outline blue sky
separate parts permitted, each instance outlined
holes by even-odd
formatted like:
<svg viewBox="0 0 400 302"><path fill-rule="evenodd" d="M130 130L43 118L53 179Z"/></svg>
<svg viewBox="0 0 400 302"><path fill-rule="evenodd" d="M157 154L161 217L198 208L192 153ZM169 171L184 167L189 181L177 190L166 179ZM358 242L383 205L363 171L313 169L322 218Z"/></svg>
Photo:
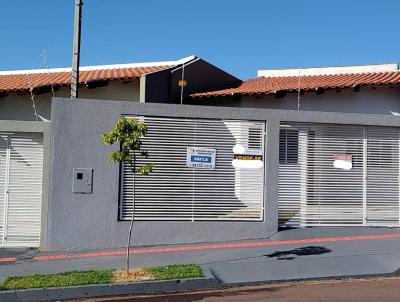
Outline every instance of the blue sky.
<svg viewBox="0 0 400 302"><path fill-rule="evenodd" d="M84 0L82 33L81 64L88 65L173 60L194 54L244 79L256 77L256 69L339 65L400 62L400 1L396 0L298 0L203 0L199 1L181 0L116 0L112 1L98 0ZM0 3L0 70L25 69L41 67L43 48L48 52L48 63L50 67L65 67L71 65L72 31L74 0L13 0Z"/></svg>

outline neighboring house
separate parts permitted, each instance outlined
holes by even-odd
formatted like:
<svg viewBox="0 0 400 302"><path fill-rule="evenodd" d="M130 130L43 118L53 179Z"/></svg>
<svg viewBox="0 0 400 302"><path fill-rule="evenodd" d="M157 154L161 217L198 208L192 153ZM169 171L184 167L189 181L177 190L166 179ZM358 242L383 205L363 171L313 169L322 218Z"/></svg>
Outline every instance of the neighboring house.
<svg viewBox="0 0 400 302"><path fill-rule="evenodd" d="M221 88L230 87L241 81L237 78L201 59L194 56L191 56L175 61L107 65L97 66L84 66L80 68L80 82L79 97L90 99L107 99L142 102L179 103L180 99L180 92L179 81L182 77L182 69L184 69L184 79L186 83L184 95L208 90L217 87ZM52 68L50 69L6 71L0 71L0 120L39 121L47 121L51 119L50 112L51 97L70 97L71 73L71 68Z"/></svg>
<svg viewBox="0 0 400 302"><path fill-rule="evenodd" d="M400 112L400 72L397 64L382 64L376 65L333 67L271 70L259 70L258 78L244 81L233 88L213 90L208 92L192 94L187 102L192 104L207 105L263 108L334 112L340 112L382 114L395 114Z"/></svg>

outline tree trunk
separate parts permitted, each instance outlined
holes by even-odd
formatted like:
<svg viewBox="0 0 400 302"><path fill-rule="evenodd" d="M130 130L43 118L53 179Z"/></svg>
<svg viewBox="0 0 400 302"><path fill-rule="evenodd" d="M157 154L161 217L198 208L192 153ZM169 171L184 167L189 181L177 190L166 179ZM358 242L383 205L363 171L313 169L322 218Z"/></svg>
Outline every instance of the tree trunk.
<svg viewBox="0 0 400 302"><path fill-rule="evenodd" d="M133 214L132 217L130 225L128 241L126 251L126 270L127 274L129 274L130 264L130 247L132 232L134 219L133 218Z"/></svg>
<svg viewBox="0 0 400 302"><path fill-rule="evenodd" d="M135 177L136 171L135 158L134 156L133 165L133 205L132 216L129 230L129 234L127 243L126 252L126 271L127 275L129 275L130 265L130 245L131 241L132 233L134 218L134 214L135 194Z"/></svg>

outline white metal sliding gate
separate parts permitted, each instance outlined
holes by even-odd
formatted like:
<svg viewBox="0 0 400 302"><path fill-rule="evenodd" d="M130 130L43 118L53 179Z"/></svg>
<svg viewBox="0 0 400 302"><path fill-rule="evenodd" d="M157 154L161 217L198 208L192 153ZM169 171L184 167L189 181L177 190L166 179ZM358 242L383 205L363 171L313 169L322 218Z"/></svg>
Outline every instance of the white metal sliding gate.
<svg viewBox="0 0 400 302"><path fill-rule="evenodd" d="M143 148L149 151L149 159L139 159L139 165L149 162L155 165L153 172L147 176L135 175L125 165L122 172L120 210L120 219L125 220L131 219L133 214L135 220L197 221L203 220L222 221L262 221L264 209L264 168L242 168L233 166L234 153L233 147L237 145L250 152L255 151L264 152L264 143L265 123L257 121L149 117L141 117L145 122L149 130L143 141ZM187 166L187 147L210 148L215 149L215 169L192 168ZM136 181L135 192L132 191Z"/></svg>
<svg viewBox="0 0 400 302"><path fill-rule="evenodd" d="M40 241L40 228L42 196L43 152L43 140L41 135L35 134L12 134L0 133L0 246L38 246Z"/></svg>
<svg viewBox="0 0 400 302"><path fill-rule="evenodd" d="M393 128L368 128L366 131L367 142L366 178L366 223L373 225L399 225L399 133L399 129Z"/></svg>
<svg viewBox="0 0 400 302"><path fill-rule="evenodd" d="M399 225L399 128L314 124L285 123L281 125L280 144L279 195L279 221L281 226L289 226L293 227L322 225L329 226L373 225L391 226Z"/></svg>

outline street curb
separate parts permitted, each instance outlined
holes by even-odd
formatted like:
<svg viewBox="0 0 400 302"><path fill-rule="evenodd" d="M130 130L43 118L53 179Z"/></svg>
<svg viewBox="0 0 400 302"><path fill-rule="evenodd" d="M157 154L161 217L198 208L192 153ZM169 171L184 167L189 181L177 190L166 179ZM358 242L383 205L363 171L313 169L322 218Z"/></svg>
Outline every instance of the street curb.
<svg viewBox="0 0 400 302"><path fill-rule="evenodd" d="M339 281L343 280L360 279L386 278L395 277L400 277L400 269L390 273L364 274L346 275L335 275L324 277L295 278L281 279L273 280L253 281L245 282L229 283L225 283L215 274L211 270L211 274L214 274L214 276L220 283L219 288L232 288L250 286L264 285L268 285L286 283L300 282L325 281L331 281L335 280Z"/></svg>
<svg viewBox="0 0 400 302"><path fill-rule="evenodd" d="M176 280L150 281L116 284L75 286L52 288L0 291L0 301L15 302L40 302L70 299L111 296L116 295L143 294L179 292L184 291L221 288L222 284L217 280L207 268L202 268L204 278L199 278Z"/></svg>
<svg viewBox="0 0 400 302"><path fill-rule="evenodd" d="M219 289L272 284L314 281L343 280L356 279L368 279L382 277L400 277L400 271L396 271L391 273L337 276L309 278L288 279L264 281L258 281L234 283L224 283L207 267L202 267L204 278L199 278L185 279L179 280L149 281L118 284L96 285L75 286L67 287L19 290L0 291L0 301L15 302L43 302L69 299L88 298L113 296L122 295L149 294L157 294L189 291Z"/></svg>

